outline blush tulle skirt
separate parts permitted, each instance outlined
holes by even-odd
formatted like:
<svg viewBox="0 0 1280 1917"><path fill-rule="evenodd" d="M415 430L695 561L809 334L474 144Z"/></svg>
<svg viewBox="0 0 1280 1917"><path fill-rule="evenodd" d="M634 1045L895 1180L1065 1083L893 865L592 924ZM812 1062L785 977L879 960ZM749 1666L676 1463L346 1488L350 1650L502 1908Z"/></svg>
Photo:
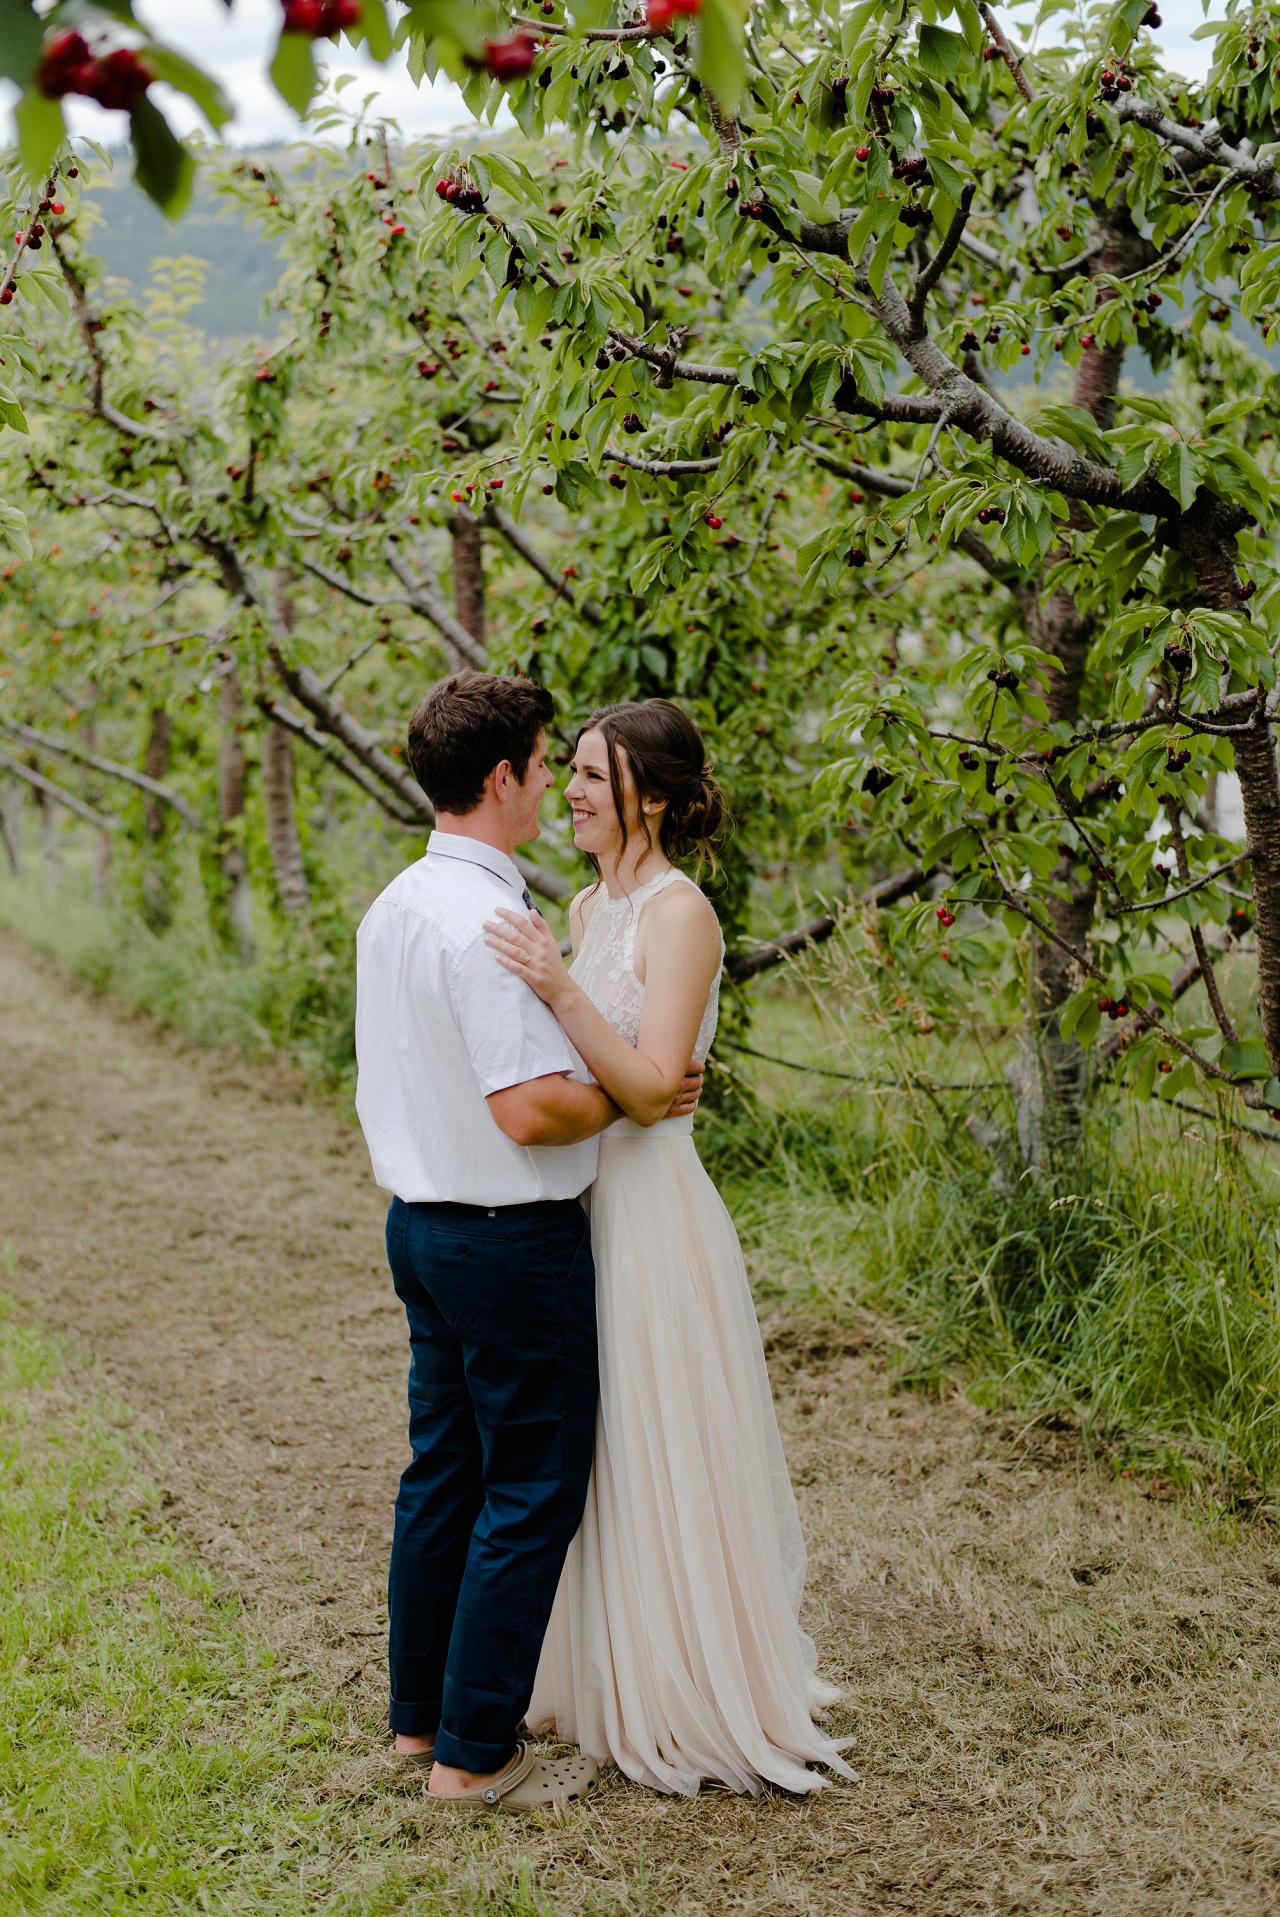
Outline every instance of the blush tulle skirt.
<svg viewBox="0 0 1280 1917"><path fill-rule="evenodd" d="M706 1780L739 1792L758 1792L765 1781L793 1792L810 1792L829 1781L810 1765L854 1777L813 1718L839 1694L816 1681L816 1652L798 1622L806 1555L773 1407L757 1320L734 1226L693 1145L691 1120L676 1119L645 1130L622 1120L603 1136L590 1206L598 1291L601 1391L593 1472L583 1524L567 1555L527 1718L654 1790L693 1795Z"/></svg>

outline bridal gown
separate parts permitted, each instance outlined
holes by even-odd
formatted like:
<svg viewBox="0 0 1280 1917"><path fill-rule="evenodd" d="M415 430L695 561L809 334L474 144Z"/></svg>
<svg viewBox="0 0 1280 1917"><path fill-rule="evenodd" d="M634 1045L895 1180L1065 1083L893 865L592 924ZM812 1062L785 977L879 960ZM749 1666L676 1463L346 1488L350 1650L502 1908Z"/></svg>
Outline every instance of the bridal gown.
<svg viewBox="0 0 1280 1917"><path fill-rule="evenodd" d="M798 1622L806 1555L773 1407L757 1320L735 1229L695 1150L692 1117L666 1119L647 1129L621 1118L601 1138L598 1176L589 1198L598 1291L600 1394L593 1472L583 1523L568 1555L539 1664L528 1720L657 1791L695 1794L706 1779L740 1792L758 1792L764 1780L799 1793L826 1783L808 1763L853 1776L812 1716L839 1694L815 1682L816 1652ZM572 973L609 1022L633 1044L639 1037L644 989L633 972L636 931L643 906L668 884L691 882L673 868L621 901L599 892ZM699 1031L695 1056L705 1059L716 1029L718 976Z"/></svg>

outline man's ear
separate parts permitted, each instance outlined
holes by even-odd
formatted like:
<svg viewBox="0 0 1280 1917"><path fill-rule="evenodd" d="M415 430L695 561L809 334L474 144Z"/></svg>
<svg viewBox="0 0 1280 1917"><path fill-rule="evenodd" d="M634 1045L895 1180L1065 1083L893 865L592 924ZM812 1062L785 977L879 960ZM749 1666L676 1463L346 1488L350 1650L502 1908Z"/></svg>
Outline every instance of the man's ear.
<svg viewBox="0 0 1280 1917"><path fill-rule="evenodd" d="M504 759L497 764L487 777L486 784L500 802L505 802L512 785L516 783L510 760Z"/></svg>

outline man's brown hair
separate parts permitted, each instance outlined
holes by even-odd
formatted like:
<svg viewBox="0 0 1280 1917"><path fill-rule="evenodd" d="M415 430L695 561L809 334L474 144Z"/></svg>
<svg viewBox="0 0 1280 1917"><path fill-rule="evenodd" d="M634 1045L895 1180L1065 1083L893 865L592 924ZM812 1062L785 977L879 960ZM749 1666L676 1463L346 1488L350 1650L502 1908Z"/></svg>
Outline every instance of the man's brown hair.
<svg viewBox="0 0 1280 1917"><path fill-rule="evenodd" d="M437 810L465 816L480 804L487 775L503 760L509 761L516 778L523 784L538 737L554 717L554 700L545 688L528 679L502 677L466 670L438 684L419 705L409 722L407 750L413 774Z"/></svg>

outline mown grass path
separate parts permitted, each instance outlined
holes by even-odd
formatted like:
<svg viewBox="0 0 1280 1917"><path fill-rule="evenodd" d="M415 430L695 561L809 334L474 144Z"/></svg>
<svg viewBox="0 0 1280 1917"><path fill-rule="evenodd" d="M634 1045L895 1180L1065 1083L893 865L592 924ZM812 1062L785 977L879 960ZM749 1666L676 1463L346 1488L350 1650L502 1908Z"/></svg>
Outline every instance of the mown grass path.
<svg viewBox="0 0 1280 1917"><path fill-rule="evenodd" d="M1114 1484L1083 1460L1072 1432L1028 1431L955 1398L937 1406L888 1392L873 1346L795 1313L769 1326L778 1403L813 1554L809 1621L827 1669L848 1688L839 1726L854 1736L863 1785L798 1803L779 1797L668 1802L609 1779L590 1809L541 1823L443 1828L425 1804L368 1787L360 1761L380 1740L383 1677L378 1632L391 1500L401 1459L404 1331L381 1261L381 1209L359 1141L337 1117L300 1104L288 1083L187 1055L76 991L12 943L0 944L0 1234L11 1290L84 1357L59 1403L110 1385L130 1402L150 1436L180 1544L246 1600L246 1631L275 1645L295 1711L335 1725L331 1746L262 1788L285 1828L292 1792L316 1859L294 1879L287 1908L608 1917L673 1912L966 1914L999 1911L1250 1916L1280 1902L1280 1552L1270 1522L1162 1500L1148 1484ZM146 1726L96 1731L123 1753Z"/></svg>

